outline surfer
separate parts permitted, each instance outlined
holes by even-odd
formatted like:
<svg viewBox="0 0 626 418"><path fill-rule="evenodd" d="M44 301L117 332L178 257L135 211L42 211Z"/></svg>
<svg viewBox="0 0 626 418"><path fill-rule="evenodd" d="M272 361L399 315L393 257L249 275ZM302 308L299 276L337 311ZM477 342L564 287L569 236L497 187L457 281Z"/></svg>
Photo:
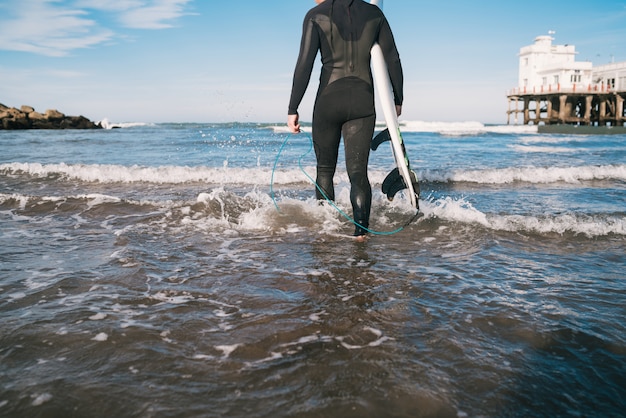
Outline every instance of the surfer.
<svg viewBox="0 0 626 418"><path fill-rule="evenodd" d="M317 6L311 9L305 17L299 55L294 73L292 88L288 111L288 126L291 133L300 132L298 109L309 83L315 59L320 50L322 65L320 82L314 106L312 124L312 137L317 160L317 183L328 199L335 200L333 180L336 169L340 140L343 133L347 174L351 184L350 197L356 226L354 235L362 239L366 236L369 223L372 194L367 169L371 142L375 126L374 86L370 66L370 51L375 42L380 44L388 68L393 90L397 116L401 115L403 98L403 74L399 56L389 24L379 8L361 0L316 0ZM316 197L321 200L326 197L316 189Z"/></svg>

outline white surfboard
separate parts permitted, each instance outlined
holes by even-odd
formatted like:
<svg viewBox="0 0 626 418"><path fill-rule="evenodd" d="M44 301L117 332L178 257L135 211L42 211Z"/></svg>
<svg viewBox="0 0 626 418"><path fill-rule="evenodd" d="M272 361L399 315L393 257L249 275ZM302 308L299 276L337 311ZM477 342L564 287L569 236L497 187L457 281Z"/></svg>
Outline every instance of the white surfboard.
<svg viewBox="0 0 626 418"><path fill-rule="evenodd" d="M416 174L411 170L409 161L400 130L396 111L391 82L381 47L376 43L371 50L371 62L377 94L383 111L387 129L376 136L372 143L372 149L376 150L381 143L390 140L392 151L397 167L387 177L383 183L382 190L391 201L399 190L407 189L407 194L413 207L419 210L419 184ZM382 0L370 0L370 3L375 5L382 9Z"/></svg>

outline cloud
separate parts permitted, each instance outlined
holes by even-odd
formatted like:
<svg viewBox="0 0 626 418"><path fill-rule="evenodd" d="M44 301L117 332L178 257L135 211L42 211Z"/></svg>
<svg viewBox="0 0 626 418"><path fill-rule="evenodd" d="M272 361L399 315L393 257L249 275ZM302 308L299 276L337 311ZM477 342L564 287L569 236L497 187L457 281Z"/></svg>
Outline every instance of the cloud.
<svg viewBox="0 0 626 418"><path fill-rule="evenodd" d="M163 0L153 2L153 4L129 10L122 17L122 21L127 27L143 29L159 29L168 28L172 26L168 21L179 18L184 15L184 6L190 0Z"/></svg>
<svg viewBox="0 0 626 418"><path fill-rule="evenodd" d="M0 19L0 49L29 52L51 56L63 56L73 49L89 47L109 40L113 35L112 31L105 29L99 28L94 20L86 18L87 13L81 10L59 7L51 1L22 0L19 7L3 7L7 10Z"/></svg>
<svg viewBox="0 0 626 418"><path fill-rule="evenodd" d="M75 3L76 7L93 9L105 11L124 11L136 8L142 7L146 2L141 0L118 0L114 1L108 0L80 0Z"/></svg>
<svg viewBox="0 0 626 418"><path fill-rule="evenodd" d="M184 9L191 0L82 0L70 1L48 0L21 0L19 7L0 4L0 50L20 51L49 56L66 56L73 50L90 47L110 41L116 37L116 28L104 27L102 23L96 19L106 13L112 14L122 27L136 29L163 29L172 27L172 21L187 14Z"/></svg>
<svg viewBox="0 0 626 418"><path fill-rule="evenodd" d="M118 13L118 19L123 26L127 28L138 29L163 29L173 27L171 21L188 14L184 10L187 3L189 3L193 0L122 0L113 2L109 0L81 0L77 4L83 7L98 10Z"/></svg>

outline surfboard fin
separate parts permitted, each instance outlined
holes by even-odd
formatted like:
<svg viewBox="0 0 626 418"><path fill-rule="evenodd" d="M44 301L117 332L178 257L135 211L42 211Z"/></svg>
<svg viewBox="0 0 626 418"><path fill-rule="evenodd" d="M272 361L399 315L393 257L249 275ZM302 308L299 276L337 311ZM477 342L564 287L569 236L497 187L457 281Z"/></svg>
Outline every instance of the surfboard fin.
<svg viewBox="0 0 626 418"><path fill-rule="evenodd" d="M401 190L408 188L397 167L390 172L384 180L382 184L382 192L387 196L388 200L392 201L397 193ZM415 193L416 197L419 198L420 192L419 182L415 173L411 169L410 174L411 180Z"/></svg>
<svg viewBox="0 0 626 418"><path fill-rule="evenodd" d="M371 150L375 151L380 145L381 144L392 139L388 129L385 129L374 137L372 140L371 146Z"/></svg>
<svg viewBox="0 0 626 418"><path fill-rule="evenodd" d="M407 187L402 177L399 172L399 168L395 168L387 175L382 184L382 191L387 197L391 202L394 198L396 193L401 190L405 189Z"/></svg>

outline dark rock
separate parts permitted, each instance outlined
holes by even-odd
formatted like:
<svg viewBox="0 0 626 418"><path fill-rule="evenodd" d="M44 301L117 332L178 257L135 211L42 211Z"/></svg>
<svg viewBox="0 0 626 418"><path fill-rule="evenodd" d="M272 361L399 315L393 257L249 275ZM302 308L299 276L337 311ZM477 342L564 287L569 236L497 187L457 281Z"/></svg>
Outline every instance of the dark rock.
<svg viewBox="0 0 626 418"><path fill-rule="evenodd" d="M97 127L93 122L83 116L70 116L64 118L60 123L61 129L93 129Z"/></svg>
<svg viewBox="0 0 626 418"><path fill-rule="evenodd" d="M60 129L60 127L56 125L55 124L54 122L43 119L39 120L33 120L30 129Z"/></svg>
<svg viewBox="0 0 626 418"><path fill-rule="evenodd" d="M3 129L12 130L21 130L30 128L30 122L26 116L17 114L19 115L9 115L9 117L3 119L2 122Z"/></svg>
<svg viewBox="0 0 626 418"><path fill-rule="evenodd" d="M102 126L91 121L83 116L68 116L54 109L49 109L43 114L36 112L33 107L24 105L19 109L15 108L10 108L0 103L0 129L6 130L29 129L101 129Z"/></svg>

